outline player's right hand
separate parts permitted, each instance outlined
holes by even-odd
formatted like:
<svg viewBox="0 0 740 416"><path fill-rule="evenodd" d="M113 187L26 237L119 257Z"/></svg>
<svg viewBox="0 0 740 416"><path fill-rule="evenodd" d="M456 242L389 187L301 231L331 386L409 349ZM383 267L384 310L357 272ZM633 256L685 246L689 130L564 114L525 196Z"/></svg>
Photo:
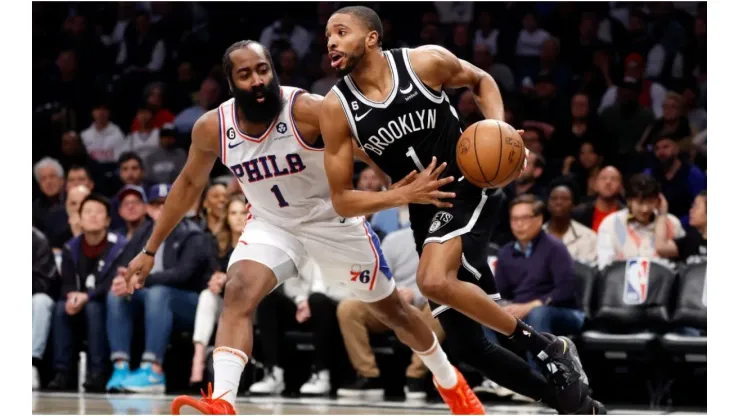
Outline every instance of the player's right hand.
<svg viewBox="0 0 740 416"><path fill-rule="evenodd" d="M137 255L129 264L125 274L123 276L126 281L129 294L133 294L134 291L143 287L146 278L153 267L154 261L154 257L146 254L142 252Z"/></svg>
<svg viewBox="0 0 740 416"><path fill-rule="evenodd" d="M409 203L426 204L432 204L439 208L450 208L453 204L441 200L455 197L455 193L449 192L443 192L438 189L454 181L454 177L450 176L445 178L439 179L439 177L448 164L445 162L436 167L437 160L434 156L429 166L421 172L416 175L406 184L399 188L403 189ZM406 181L409 175L400 182Z"/></svg>

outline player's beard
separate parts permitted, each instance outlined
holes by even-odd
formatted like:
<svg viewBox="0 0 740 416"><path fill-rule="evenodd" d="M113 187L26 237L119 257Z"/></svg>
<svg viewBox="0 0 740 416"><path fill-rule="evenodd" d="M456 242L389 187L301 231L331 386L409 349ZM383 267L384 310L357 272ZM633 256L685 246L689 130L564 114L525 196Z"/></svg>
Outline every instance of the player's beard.
<svg viewBox="0 0 740 416"><path fill-rule="evenodd" d="M366 52L363 44L358 49L346 55L346 59L347 63L343 69L337 68L338 75L341 77L351 73L357 66L360 61L364 58Z"/></svg>
<svg viewBox="0 0 740 416"><path fill-rule="evenodd" d="M251 91L239 89L238 87L234 86L232 93L235 99L235 103L242 112L244 119L249 122L258 123L269 123L282 112L284 104L281 97L279 80L275 76L269 84L254 87ZM257 93L263 94L263 102L257 102Z"/></svg>

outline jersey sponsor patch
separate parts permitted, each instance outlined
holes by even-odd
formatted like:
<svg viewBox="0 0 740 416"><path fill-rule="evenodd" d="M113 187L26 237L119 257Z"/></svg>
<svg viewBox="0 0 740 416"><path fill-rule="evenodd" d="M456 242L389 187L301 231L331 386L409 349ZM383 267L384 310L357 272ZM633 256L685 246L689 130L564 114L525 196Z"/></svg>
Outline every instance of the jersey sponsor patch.
<svg viewBox="0 0 740 416"><path fill-rule="evenodd" d="M646 301L648 293L648 288L650 265L649 259L645 258L635 258L627 260L626 265L623 298L624 305L638 305L642 304Z"/></svg>
<svg viewBox="0 0 740 416"><path fill-rule="evenodd" d="M283 134L287 131L287 127L286 123L282 122L279 122L276 127L276 131L281 134Z"/></svg>
<svg viewBox="0 0 740 416"><path fill-rule="evenodd" d="M453 217L453 215L443 211L436 213L429 228L429 232L432 233L443 227L448 224Z"/></svg>

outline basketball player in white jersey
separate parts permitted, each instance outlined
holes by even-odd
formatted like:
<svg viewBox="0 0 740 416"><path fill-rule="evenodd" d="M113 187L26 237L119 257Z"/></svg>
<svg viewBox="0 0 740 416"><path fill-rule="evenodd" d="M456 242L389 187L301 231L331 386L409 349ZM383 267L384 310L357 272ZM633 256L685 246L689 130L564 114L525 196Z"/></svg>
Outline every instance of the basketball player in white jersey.
<svg viewBox="0 0 740 416"><path fill-rule="evenodd" d="M188 160L173 186L162 213L144 250L130 263L125 276L131 292L145 285L145 278L152 268L155 252L201 193L217 158L229 168L238 180L249 203L249 212L243 234L231 257L227 273L223 310L218 327L214 355L215 386L200 401L187 396L177 397L172 404L172 414L178 414L181 406L189 406L205 414L235 414L234 404L241 374L253 349L252 316L259 302L279 284L295 276L308 264L317 265L323 277L331 282L347 285L355 296L371 305L378 318L394 330L399 339L415 351L434 375L435 384L454 414L484 414L484 409L461 375L449 362L432 331L424 322L419 311L401 300L375 235L362 216L342 218L333 210L320 141L319 112L322 98L291 87L280 87L268 52L258 42L242 41L231 46L224 55L223 64L234 98L202 116L194 126ZM421 203L428 200L439 184L433 174L419 180L403 182L401 187L410 200Z"/></svg>

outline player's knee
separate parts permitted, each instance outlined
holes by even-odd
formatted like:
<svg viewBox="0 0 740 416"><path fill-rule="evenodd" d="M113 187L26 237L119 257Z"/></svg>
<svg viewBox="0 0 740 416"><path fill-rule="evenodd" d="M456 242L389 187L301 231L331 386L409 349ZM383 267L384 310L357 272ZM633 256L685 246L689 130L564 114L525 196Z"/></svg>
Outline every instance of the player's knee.
<svg viewBox="0 0 740 416"><path fill-rule="evenodd" d="M341 301L338 306L337 311L337 317L340 322L344 322L356 320L358 318L360 310L359 306L355 300L350 299L346 299Z"/></svg>
<svg viewBox="0 0 740 416"><path fill-rule="evenodd" d="M243 313L250 314L255 310L259 302L258 297L248 279L247 273L239 270L234 272L229 278L224 288L224 309L233 310L238 310Z"/></svg>
<svg viewBox="0 0 740 416"><path fill-rule="evenodd" d="M436 272L427 269L420 271L417 281L421 293L426 297L435 301L438 303L447 303L445 301L449 294L449 283L443 274Z"/></svg>

